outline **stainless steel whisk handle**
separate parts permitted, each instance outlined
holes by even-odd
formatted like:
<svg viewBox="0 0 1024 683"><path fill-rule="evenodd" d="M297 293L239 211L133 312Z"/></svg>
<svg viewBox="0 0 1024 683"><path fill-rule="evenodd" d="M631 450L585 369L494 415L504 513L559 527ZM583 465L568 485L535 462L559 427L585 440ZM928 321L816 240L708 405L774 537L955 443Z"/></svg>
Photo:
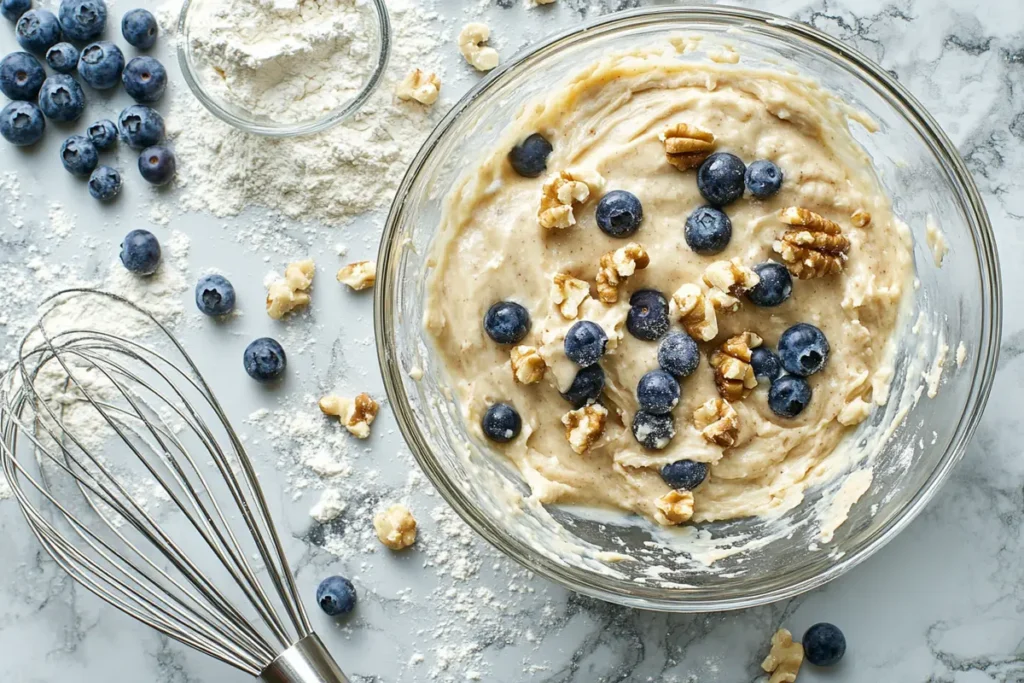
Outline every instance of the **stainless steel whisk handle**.
<svg viewBox="0 0 1024 683"><path fill-rule="evenodd" d="M300 640L279 655L260 675L258 680L267 683L349 683L349 679L343 673L316 634L312 633Z"/></svg>

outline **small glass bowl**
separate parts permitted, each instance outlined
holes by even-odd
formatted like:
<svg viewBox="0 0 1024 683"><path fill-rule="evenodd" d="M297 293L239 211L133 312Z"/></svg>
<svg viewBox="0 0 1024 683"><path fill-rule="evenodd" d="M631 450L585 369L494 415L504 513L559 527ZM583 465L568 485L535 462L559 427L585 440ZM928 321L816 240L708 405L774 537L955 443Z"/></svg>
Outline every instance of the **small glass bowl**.
<svg viewBox="0 0 1024 683"><path fill-rule="evenodd" d="M372 60L371 69L362 87L356 95L341 106L318 118L291 123L284 123L264 117L258 117L238 106L213 95L205 90L202 79L199 74L199 64L194 60L189 47L189 14L194 5L199 1L214 2L218 0L184 0L178 21L178 60L183 76L194 95L211 113L230 125L245 132L272 137L288 137L306 135L324 131L340 123L359 110L377 87L387 67L391 49L391 28L389 16L384 0L369 0L370 13L376 33L376 58Z"/></svg>

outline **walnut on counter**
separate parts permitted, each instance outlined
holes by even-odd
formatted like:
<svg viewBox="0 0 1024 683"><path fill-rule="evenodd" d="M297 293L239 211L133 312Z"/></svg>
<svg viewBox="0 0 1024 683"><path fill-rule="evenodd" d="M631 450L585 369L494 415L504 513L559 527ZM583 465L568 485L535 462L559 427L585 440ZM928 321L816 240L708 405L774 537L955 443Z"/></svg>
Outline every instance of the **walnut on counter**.
<svg viewBox="0 0 1024 683"><path fill-rule="evenodd" d="M694 497L692 492L688 490L672 490L659 498L655 503L656 511L654 516L657 522L665 526L672 526L684 523L692 518L694 507Z"/></svg>
<svg viewBox="0 0 1024 683"><path fill-rule="evenodd" d="M596 286L599 300L605 303L611 304L618 302L618 289L622 282L628 277L634 274L636 270L646 268L650 262L649 256L643 246L638 243L632 242L616 250L605 253L600 259L599 268L596 278Z"/></svg>
<svg viewBox="0 0 1024 683"><path fill-rule="evenodd" d="M715 371L715 382L721 397L732 402L746 397L758 383L751 365L751 350L760 346L763 339L751 332L745 332L729 338L711 355L710 362Z"/></svg>
<svg viewBox="0 0 1024 683"><path fill-rule="evenodd" d="M360 261L346 265L339 270L336 277L338 281L348 286L352 289L358 291L366 289L374 285L376 277L376 261Z"/></svg>
<svg viewBox="0 0 1024 683"><path fill-rule="evenodd" d="M779 217L782 222L795 227L786 231L781 238L773 243L773 249L782 257L791 273L800 279L808 279L842 273L850 246L850 242L838 224L811 211L797 207L788 207L780 212Z"/></svg>
<svg viewBox="0 0 1024 683"><path fill-rule="evenodd" d="M564 415L561 420L566 429L566 437L573 450L580 455L587 452L600 437L604 430L608 412L601 404L590 404L579 409L570 411Z"/></svg>
<svg viewBox="0 0 1024 683"><path fill-rule="evenodd" d="M571 320L578 316L580 307L585 300L590 296L590 285L585 281L573 277L565 273L559 273L554 276L550 294L552 300L558 307L560 314L565 318Z"/></svg>
<svg viewBox="0 0 1024 683"><path fill-rule="evenodd" d="M574 205L584 203L590 196L590 187L586 182L569 171L563 171L551 177L544 183L538 213L538 220L541 226L548 229L564 229L576 224L576 219L574 213Z"/></svg>
<svg viewBox="0 0 1024 683"><path fill-rule="evenodd" d="M425 105L431 105L438 99L441 82L437 74L433 72L426 72L417 68L409 72L396 88L396 94L398 98L406 101L413 100Z"/></svg>
<svg viewBox="0 0 1024 683"><path fill-rule="evenodd" d="M499 62L499 54L495 49L484 45L490 38L490 30L487 25L477 22L473 22L463 26L458 36L458 45L460 52L468 63L479 71L488 71L496 67Z"/></svg>
<svg viewBox="0 0 1024 683"><path fill-rule="evenodd" d="M728 401L722 398L714 398L707 401L695 410L693 416L694 426L708 442L725 448L733 446L738 435L739 419L737 412Z"/></svg>
<svg viewBox="0 0 1024 683"><path fill-rule="evenodd" d="M361 439L367 439L370 434L370 426L378 413L379 405L365 392L353 398L349 398L332 395L321 398L318 404L321 410L325 414L339 417L342 423L351 434Z"/></svg>
<svg viewBox="0 0 1024 683"><path fill-rule="evenodd" d="M525 384L533 384L538 382L544 377L547 365L535 346L520 345L513 348L510 353L511 365L514 380L518 383Z"/></svg>
<svg viewBox="0 0 1024 683"><path fill-rule="evenodd" d="M761 666L763 670L771 675L768 683L795 683L800 668L804 657L803 645L793 642L791 633L787 629L781 628L771 638L771 650L763 661Z"/></svg>
<svg viewBox="0 0 1024 683"><path fill-rule="evenodd" d="M659 139L664 143L667 161L673 166L683 171L699 167L715 149L715 138L713 134L686 123L679 123L670 126L659 135Z"/></svg>
<svg viewBox="0 0 1024 683"><path fill-rule="evenodd" d="M314 260L308 259L288 264L283 277L275 280L269 285L266 300L266 310L269 316L275 320L280 319L293 310L306 305L311 301L308 291L311 286L315 272Z"/></svg>
<svg viewBox="0 0 1024 683"><path fill-rule="evenodd" d="M383 510L378 511L373 518L373 523L376 534L381 543L393 550L401 550L414 544L416 540L417 524L411 512L406 506L399 504L394 504Z"/></svg>

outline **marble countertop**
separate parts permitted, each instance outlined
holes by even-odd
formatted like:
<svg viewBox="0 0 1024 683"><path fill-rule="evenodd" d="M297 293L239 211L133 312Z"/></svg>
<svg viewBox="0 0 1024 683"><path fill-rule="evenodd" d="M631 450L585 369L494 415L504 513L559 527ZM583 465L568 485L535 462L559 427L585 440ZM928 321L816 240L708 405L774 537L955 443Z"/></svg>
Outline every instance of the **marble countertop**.
<svg viewBox="0 0 1024 683"><path fill-rule="evenodd" d="M922 515L890 545L840 579L796 599L742 612L686 616L636 611L584 598L525 572L474 536L417 475L388 410L383 409L369 449L349 447L348 508L339 522L321 528L307 514L319 494L293 461L317 439L295 417L312 410L311 397L331 387L383 394L372 347L371 301L325 287L315 301L307 348L293 362L291 376L276 392L258 392L218 358L235 356L267 323L257 307L222 330L187 323L181 332L250 444L309 606L318 580L332 572L352 577L361 602L351 618L335 623L314 611L314 625L355 682L487 680L497 682L697 681L701 683L755 681L771 635L781 625L798 634L816 621L833 621L844 629L850 646L842 665L826 673L803 669L800 682L1024 682L1024 485L1024 422L1017 411L1024 396L1024 315L1012 304L1005 309L1001 362L988 410L962 464ZM848 42L890 70L928 107L956 143L979 185L995 228L1009 301L1024 283L1024 185L1024 19L1019 0L777 0L741 3L801 20ZM0 679L20 683L67 681L243 682L247 677L142 628L75 586L37 546L12 499L0 501ZM56 164L57 135L41 153L21 154L0 146L0 173L15 172L28 199L18 220L0 210L0 272L29 267L38 250L48 259L72 258L81 270L106 268L121 236L148 215L143 197L127 197L111 208L99 210ZM468 16L486 16L505 56L529 44L529 38L572 25L596 14L643 3L561 0L541 16L516 0L472 3L444 0L435 8L448 35ZM161 230L179 230L191 237L188 280L212 265L258 285L268 268L281 266L231 236L249 219L217 219L203 214L175 214ZM421 538L416 549L395 558L371 538L365 511L391 498L408 501L420 520ZM373 258L380 227L378 214L347 227L343 235L296 225L293 233L319 261L337 263L331 244L344 241L352 257ZM43 244L46 232L23 228L45 220L48 201L58 199L77 215L77 233L59 245ZM467 73L446 82L444 103L451 104L474 81ZM17 48L5 25L0 40L3 53ZM448 72L464 72L451 49ZM342 317L317 319L317 311L339 311ZM122 0L111 15L129 9Z"/></svg>

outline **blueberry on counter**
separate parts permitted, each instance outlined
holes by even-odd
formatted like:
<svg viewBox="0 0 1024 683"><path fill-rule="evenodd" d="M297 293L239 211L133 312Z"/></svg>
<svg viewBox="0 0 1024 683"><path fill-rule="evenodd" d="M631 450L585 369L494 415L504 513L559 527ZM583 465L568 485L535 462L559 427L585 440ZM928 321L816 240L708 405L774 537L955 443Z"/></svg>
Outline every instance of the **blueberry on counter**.
<svg viewBox="0 0 1024 683"><path fill-rule="evenodd" d="M522 305L508 301L502 301L492 305L484 316L484 329L491 339L500 344L515 344L522 340L528 333L531 325L529 313Z"/></svg>
<svg viewBox="0 0 1024 683"><path fill-rule="evenodd" d="M814 665L824 667L831 666L839 662L845 654L846 648L846 642L845 637L841 630L833 624L822 622L811 626L804 634L802 643L807 661Z"/></svg>
<svg viewBox="0 0 1024 683"><path fill-rule="evenodd" d="M164 122L160 114L151 108L143 105L132 105L122 111L118 119L118 128L122 140L132 148L140 150L159 144L163 139L165 132Z"/></svg>
<svg viewBox="0 0 1024 683"><path fill-rule="evenodd" d="M131 59L122 71L122 80L125 90L137 102L148 103L157 101L164 93L167 83L167 75L165 67L157 60L148 56L142 56Z"/></svg>
<svg viewBox="0 0 1024 683"><path fill-rule="evenodd" d="M622 190L614 190L605 194L598 203L595 216L598 227L607 235L618 238L625 238L635 233L641 224L643 217L642 205L638 197L630 192Z"/></svg>
<svg viewBox="0 0 1024 683"><path fill-rule="evenodd" d="M553 149L551 143L542 135L538 133L533 133L517 145L513 147L508 156L509 162L518 175L525 177L537 177L545 171L547 166L547 159Z"/></svg>
<svg viewBox="0 0 1024 683"><path fill-rule="evenodd" d="M746 187L756 199L766 199L774 195L780 190L783 180L783 173L776 164L768 160L758 160L751 163L746 169L745 178Z"/></svg>
<svg viewBox="0 0 1024 683"><path fill-rule="evenodd" d="M512 405L505 403L495 403L488 408L482 419L481 426L486 437L494 442L505 443L513 440L520 434L522 423L520 416Z"/></svg>
<svg viewBox="0 0 1024 683"><path fill-rule="evenodd" d="M594 322L583 320L572 325L566 335L564 342L564 350L567 357L581 367L588 367L598 362L604 353L608 338L602 327Z"/></svg>
<svg viewBox="0 0 1024 683"><path fill-rule="evenodd" d="M353 584L346 578L339 576L332 576L323 580L319 585L316 592L316 600L324 613L330 616L339 616L351 612L355 607L357 600L357 595Z"/></svg>
<svg viewBox="0 0 1024 683"><path fill-rule="evenodd" d="M53 69L59 73L69 74L76 70L80 55L79 51L73 44L66 42L60 42L51 47L46 53L46 62Z"/></svg>
<svg viewBox="0 0 1024 683"><path fill-rule="evenodd" d="M660 367L678 379L685 378L694 372L699 364L700 358L699 349L696 342L687 334L683 332L675 332L670 334L661 342L658 352L658 360Z"/></svg>
<svg viewBox="0 0 1024 683"><path fill-rule="evenodd" d="M786 375L775 380L772 384L768 394L768 405L773 412L781 417L792 418L800 414L808 405L813 395L809 384L805 378L794 375Z"/></svg>
<svg viewBox="0 0 1024 683"><path fill-rule="evenodd" d="M0 91L12 100L35 100L46 77L45 70L36 58L27 52L14 52L4 57L0 62Z"/></svg>
<svg viewBox="0 0 1024 683"><path fill-rule="evenodd" d="M15 22L26 12L31 8L31 0L0 0L0 15L10 21Z"/></svg>
<svg viewBox="0 0 1024 683"><path fill-rule="evenodd" d="M83 90L76 80L66 74L57 74L48 77L41 86L38 98L39 106L45 116L55 121L70 122L77 120L85 109L85 98Z"/></svg>
<svg viewBox="0 0 1024 683"><path fill-rule="evenodd" d="M827 339L820 329L807 323L798 323L787 329L780 337L778 344L778 352L784 369L792 374L805 377L813 374L821 370L827 362L830 350Z"/></svg>
<svg viewBox="0 0 1024 683"><path fill-rule="evenodd" d="M635 414L632 424L632 432L636 440L644 447L651 450L661 450L668 446L675 434L674 420L671 414L657 415L640 410Z"/></svg>
<svg viewBox="0 0 1024 683"><path fill-rule="evenodd" d="M107 166L101 166L92 172L88 184L90 195L94 198L101 201L110 201L120 192L122 185L122 179L120 173L114 168Z"/></svg>
<svg viewBox="0 0 1024 683"><path fill-rule="evenodd" d="M19 146L25 146L33 144L42 138L45 128L45 121L41 111L35 103L23 101L12 101L0 111L0 136L12 144Z"/></svg>
<svg viewBox="0 0 1024 683"><path fill-rule="evenodd" d="M86 136L74 135L65 140L60 149L60 155L63 166L66 170L74 175L82 177L88 176L97 168L99 159L96 147Z"/></svg>
<svg viewBox="0 0 1024 683"><path fill-rule="evenodd" d="M120 80L125 64L124 55L116 45L108 41L100 41L88 45L82 50L78 65L78 72L83 81L93 88L100 90L114 88Z"/></svg>
<svg viewBox="0 0 1024 683"><path fill-rule="evenodd" d="M708 472L708 467L706 463L683 459L664 465L661 471L661 475L666 484L676 490L692 490L696 488L706 479Z"/></svg>
<svg viewBox="0 0 1024 683"><path fill-rule="evenodd" d="M209 316L221 316L231 313L234 309L236 297L233 286L224 276L217 274L208 274L198 280L195 290L195 301L198 309L203 313Z"/></svg>
<svg viewBox="0 0 1024 683"><path fill-rule="evenodd" d="M15 29L17 41L24 49L41 54L45 53L48 48L60 41L62 33L58 19L53 13L45 9L27 10L18 20Z"/></svg>
<svg viewBox="0 0 1024 683"><path fill-rule="evenodd" d="M175 174L176 168L176 160L174 154L169 148L162 146L153 146L143 150L138 159L138 167L141 175L148 182L155 185L163 185L171 181Z"/></svg>
<svg viewBox="0 0 1024 683"><path fill-rule="evenodd" d="M140 49L148 49L155 44L158 33L158 24L153 14L145 9L138 8L130 10L124 14L121 24L122 35L129 44Z"/></svg>
<svg viewBox="0 0 1024 683"><path fill-rule="evenodd" d="M127 270L139 275L152 275L157 269L161 260L161 249L157 238L150 231L135 229L126 235L121 244L120 260Z"/></svg>
<svg viewBox="0 0 1024 683"><path fill-rule="evenodd" d="M698 189L707 202L714 206L722 207L742 197L744 191L746 167L738 157L730 153L720 152L711 155L703 162L698 171L697 179Z"/></svg>
<svg viewBox="0 0 1024 683"><path fill-rule="evenodd" d="M598 400L603 390L605 383L605 373L599 364L595 364L578 371L570 386L561 396L571 404L574 408L578 409Z"/></svg>
<svg viewBox="0 0 1024 683"><path fill-rule="evenodd" d="M655 290L639 290L630 297L630 309L627 315L626 323L628 331L636 338L647 341L655 341L667 333L670 325L669 316L669 305L667 299L659 292Z"/></svg>
<svg viewBox="0 0 1024 683"><path fill-rule="evenodd" d="M87 127L86 133L89 138L97 149L102 151L111 148L117 140L117 129L112 121L104 119L96 122Z"/></svg>
<svg viewBox="0 0 1024 683"><path fill-rule="evenodd" d="M59 19L65 35L76 41L86 42L94 39L102 33L105 27L107 16L107 10L104 0L62 0L59 9Z"/></svg>
<svg viewBox="0 0 1024 683"><path fill-rule="evenodd" d="M641 410L658 415L667 414L677 405L680 397L680 386L673 376L667 372L659 369L651 371L642 376L637 386L637 399Z"/></svg>
<svg viewBox="0 0 1024 683"><path fill-rule="evenodd" d="M703 255L711 255L719 253L727 247L731 239L732 229L731 221L725 213L711 206L702 206L693 211L687 219L685 225L684 236L688 246L696 253Z"/></svg>
<svg viewBox="0 0 1024 683"><path fill-rule="evenodd" d="M275 339L264 337L255 340L248 345L243 354L243 365L248 375L259 382L269 382L279 379L283 374L286 368L287 361L284 349Z"/></svg>
<svg viewBox="0 0 1024 683"><path fill-rule="evenodd" d="M756 378L759 380L763 379L769 382L773 382L781 375L782 369L781 361L777 355L766 347L761 346L751 350L751 359L750 363Z"/></svg>
<svg viewBox="0 0 1024 683"><path fill-rule="evenodd" d="M772 261L768 261L754 266L753 270L759 277L759 283L745 293L747 298L756 305L762 307L773 307L781 304L788 300L792 293L792 278L787 268L780 264Z"/></svg>

